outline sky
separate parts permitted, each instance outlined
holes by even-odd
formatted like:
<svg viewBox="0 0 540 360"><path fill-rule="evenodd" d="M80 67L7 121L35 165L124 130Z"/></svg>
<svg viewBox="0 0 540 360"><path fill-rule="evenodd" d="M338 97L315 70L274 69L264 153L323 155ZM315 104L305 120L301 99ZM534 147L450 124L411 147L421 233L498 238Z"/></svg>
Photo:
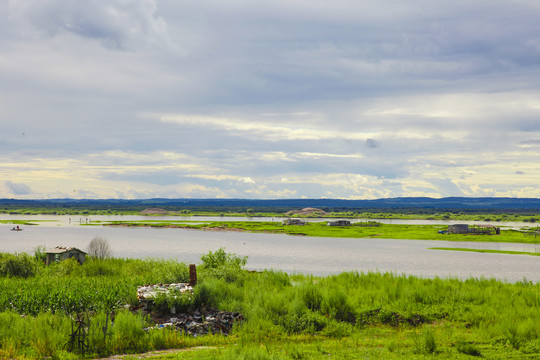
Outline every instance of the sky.
<svg viewBox="0 0 540 360"><path fill-rule="evenodd" d="M415 196L442 197L446 196L540 198L540 0L336 0L330 1L284 0L0 0L0 198L35 199L58 198L251 198L255 199L314 198L366 199Z"/></svg>

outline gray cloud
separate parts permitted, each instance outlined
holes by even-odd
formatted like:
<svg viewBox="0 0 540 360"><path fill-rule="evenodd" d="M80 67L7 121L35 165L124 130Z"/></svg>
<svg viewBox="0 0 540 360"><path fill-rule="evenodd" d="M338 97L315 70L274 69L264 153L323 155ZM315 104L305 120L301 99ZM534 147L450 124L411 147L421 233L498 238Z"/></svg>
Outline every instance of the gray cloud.
<svg viewBox="0 0 540 360"><path fill-rule="evenodd" d="M33 193L32 189L27 185L23 183L17 183L10 181L5 181L5 185L8 190L8 192L14 195L29 195Z"/></svg>
<svg viewBox="0 0 540 360"><path fill-rule="evenodd" d="M378 148L379 146L379 142L376 140L371 138L366 140L366 146L369 148Z"/></svg>
<svg viewBox="0 0 540 360"><path fill-rule="evenodd" d="M167 41L166 24L163 18L155 18L156 0L101 1L90 1L44 0L32 1L10 1L9 12L11 21L15 21L20 24L22 30L29 28L35 30L47 36L54 36L68 33L86 38L99 40L105 46L111 48L128 48L133 46L135 42L148 41Z"/></svg>
<svg viewBox="0 0 540 360"><path fill-rule="evenodd" d="M467 1L366 1L361 4L350 0L316 4L304 0L252 2L241 0L232 3L141 0L116 1L18 0L0 3L0 43L4 56L0 58L0 131L5 135L0 143L1 179L25 179L24 184L41 192L20 191L20 197L44 196L107 197L203 196L240 197L324 197L438 196L455 195L540 196L534 185L540 177L536 164L539 139L540 87L536 79L540 78L540 8L536 1L498 1L489 5ZM5 196L16 193L6 187Z"/></svg>
<svg viewBox="0 0 540 360"><path fill-rule="evenodd" d="M529 145L540 145L540 139L527 139L529 140L524 140L520 142L520 144Z"/></svg>

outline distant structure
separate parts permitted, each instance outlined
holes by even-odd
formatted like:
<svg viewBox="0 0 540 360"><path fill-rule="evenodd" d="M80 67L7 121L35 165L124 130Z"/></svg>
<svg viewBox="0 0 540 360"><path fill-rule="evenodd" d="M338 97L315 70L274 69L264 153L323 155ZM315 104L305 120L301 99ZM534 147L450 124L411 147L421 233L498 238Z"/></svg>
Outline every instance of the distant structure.
<svg viewBox="0 0 540 360"><path fill-rule="evenodd" d="M456 224L448 226L448 234L462 234L485 235L500 235L500 227L489 225L476 225L471 227L467 224Z"/></svg>
<svg viewBox="0 0 540 360"><path fill-rule="evenodd" d="M351 226L351 222L348 220L338 220L336 221L331 221L327 223L327 226Z"/></svg>
<svg viewBox="0 0 540 360"><path fill-rule="evenodd" d="M86 257L86 253L83 251L74 247L68 247L58 246L52 249L45 251L46 257L46 264L47 266L54 262L62 261L70 258L74 258L81 264L85 263Z"/></svg>
<svg viewBox="0 0 540 360"><path fill-rule="evenodd" d="M300 219L293 218L293 219L288 218L288 219L283 220L282 224L285 225L305 225L305 221L304 221Z"/></svg>
<svg viewBox="0 0 540 360"><path fill-rule="evenodd" d="M317 208L309 207L299 210L291 210L289 211L284 215L289 216L299 216L316 217L320 217L328 214L324 210Z"/></svg>
<svg viewBox="0 0 540 360"><path fill-rule="evenodd" d="M448 233L451 234L465 234L469 233L469 225L467 224L455 224L453 225L449 225L448 228Z"/></svg>

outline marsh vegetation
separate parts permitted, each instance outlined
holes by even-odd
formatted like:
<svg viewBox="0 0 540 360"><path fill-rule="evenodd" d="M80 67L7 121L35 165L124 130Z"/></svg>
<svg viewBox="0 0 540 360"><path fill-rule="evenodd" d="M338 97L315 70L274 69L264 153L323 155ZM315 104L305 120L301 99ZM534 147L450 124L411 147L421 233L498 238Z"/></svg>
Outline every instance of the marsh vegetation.
<svg viewBox="0 0 540 360"><path fill-rule="evenodd" d="M236 325L229 337L218 334L193 337L174 330L153 327L152 318L140 310L136 293L137 286L155 283L188 282L188 266L171 260L92 259L80 265L74 261L65 261L46 267L35 257L24 254L1 254L0 261L2 292L0 296L0 358L37 359L45 358L66 359L101 357L121 353L136 353L159 349L195 349L188 353L170 353L159 358L242 359L266 359L379 358L462 358L477 356L493 359L534 359L540 351L540 284L529 282L506 283L485 279L428 279L392 274L350 272L326 277L291 275L277 271L249 272L243 269L247 259L219 250L204 255L199 266L199 282L191 296L182 298L181 305L185 310L211 308L242 313L246 321ZM82 317L86 326L85 348L69 347L74 321Z"/></svg>
<svg viewBox="0 0 540 360"><path fill-rule="evenodd" d="M128 226L142 226L150 227L198 229L220 231L241 231L284 234L302 236L345 238L374 238L397 239L427 240L462 241L487 242L530 243L535 244L540 243L540 236L529 236L530 230L526 229L520 231L513 229L503 229L499 235L461 234L440 233L449 227L442 225L412 225L386 224L375 222L360 222L354 223L350 226L327 226L327 222L308 222L303 225L284 225L280 222L260 221L206 221L198 223L187 221L176 221L146 220L144 221L129 221L93 222L93 225Z"/></svg>

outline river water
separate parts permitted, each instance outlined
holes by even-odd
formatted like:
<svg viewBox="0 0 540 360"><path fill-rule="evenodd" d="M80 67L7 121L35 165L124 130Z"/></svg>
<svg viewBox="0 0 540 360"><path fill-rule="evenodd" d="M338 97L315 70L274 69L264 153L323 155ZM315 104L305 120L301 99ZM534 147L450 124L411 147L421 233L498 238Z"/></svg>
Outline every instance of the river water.
<svg viewBox="0 0 540 360"><path fill-rule="evenodd" d="M76 247L85 250L90 240L95 237L107 238L113 252L113 256L135 258L171 258L187 263L198 263L202 254L223 247L229 252L248 257L248 269L273 269L293 273L307 273L317 275L325 275L349 271L367 272L371 271L388 272L426 277L491 278L512 282L526 280L540 283L540 256L493 254L451 251L430 250L429 247L453 247L540 252L540 244L522 244L459 242L413 240L338 238L325 238L223 231L209 231L162 228L140 228L96 226L80 226L88 222L118 220L186 220L197 222L216 220L234 220L230 218L178 217L99 216L88 218L77 216L28 216L0 215L0 220L28 219L41 220L38 226L24 226L24 231L9 231L13 224L0 224L0 252L27 252L31 254L37 246L53 247L59 245ZM433 221L413 221L399 220L399 222L433 224ZM255 220L280 221L277 217ZM505 226L522 226L511 223ZM449 222L434 222L440 224Z"/></svg>

